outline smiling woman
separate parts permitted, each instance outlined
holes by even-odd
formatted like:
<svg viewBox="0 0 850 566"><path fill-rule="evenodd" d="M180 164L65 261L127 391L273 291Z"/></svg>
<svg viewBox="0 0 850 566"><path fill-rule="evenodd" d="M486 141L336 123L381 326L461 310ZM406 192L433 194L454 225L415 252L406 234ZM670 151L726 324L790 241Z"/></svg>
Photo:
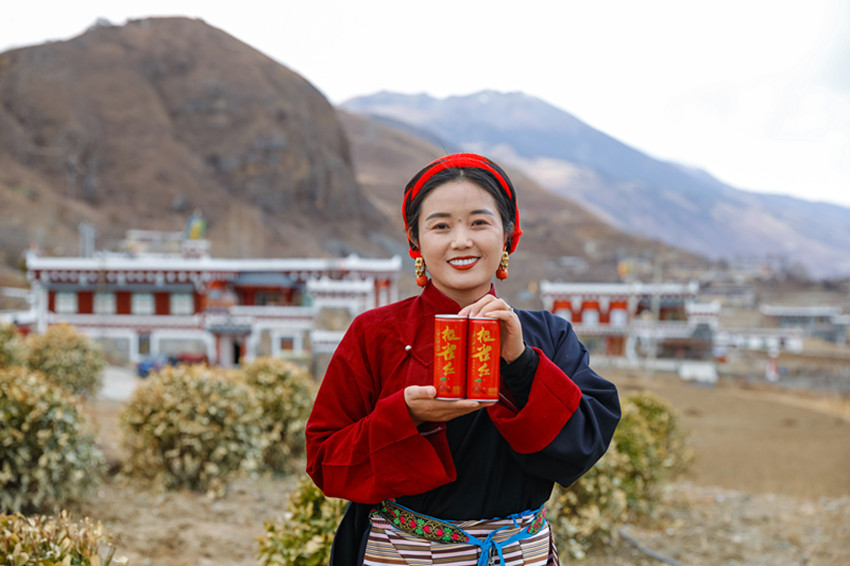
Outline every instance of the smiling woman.
<svg viewBox="0 0 850 566"><path fill-rule="evenodd" d="M424 265L431 271L433 284L442 292L455 300L463 307L473 303L489 291L493 275L501 264L506 239L495 199L489 193L470 181L461 180L442 184L427 195L422 202L418 234L418 245Z"/></svg>
<svg viewBox="0 0 850 566"><path fill-rule="evenodd" d="M549 313L515 310L496 295L493 278L507 278L508 256L515 251L521 235L516 190L500 166L477 154L454 154L433 161L415 175L404 189L403 212L411 255L417 262L417 282L424 287L421 295L363 313L354 320L330 362L307 426L307 471L326 495L351 501L334 540L331 565L428 564L439 563L557 565L557 554L544 509L555 482L568 487L605 453L621 414L616 388L589 368L587 351L577 339L568 322ZM493 368L499 372L499 401L487 404L470 399L440 400L432 383L435 337L434 315L489 318L498 322L501 358Z"/></svg>

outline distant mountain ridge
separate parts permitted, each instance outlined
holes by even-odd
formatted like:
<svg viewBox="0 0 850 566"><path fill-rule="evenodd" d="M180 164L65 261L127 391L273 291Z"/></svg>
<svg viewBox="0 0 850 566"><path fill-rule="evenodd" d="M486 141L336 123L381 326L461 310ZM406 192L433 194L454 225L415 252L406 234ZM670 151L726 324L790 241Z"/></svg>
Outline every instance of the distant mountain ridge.
<svg viewBox="0 0 850 566"><path fill-rule="evenodd" d="M47 255L76 255L79 250L78 230L82 222L97 229L96 249L116 249L129 228L180 232L195 209L203 212L214 257L323 257L353 254L376 257L401 256L409 264L399 281L405 295L416 292L400 208L403 187L412 174L429 161L458 147L415 127L390 120L368 120L334 108L308 80L204 21L184 18L148 18L117 26L99 24L74 39L0 52L0 281L22 279L21 253L35 243ZM514 304L539 307L531 289L536 281L569 276L573 280L618 280L617 265L622 258L666 250L660 242L626 235L575 203L553 195L511 167L510 174L522 187L523 240L511 263L512 274L523 273L498 286ZM702 266L703 257L689 256L683 259Z"/></svg>
<svg viewBox="0 0 850 566"><path fill-rule="evenodd" d="M783 255L792 263L802 264L815 278L850 275L850 209L827 203L814 203L790 197L747 192L722 183L707 173L653 158L582 122L578 118L537 98L521 93L484 92L438 99L425 95L408 95L386 92L351 99L340 106L347 111L388 118L430 131L445 144L481 152L520 168L552 192L576 200L618 228L718 259L740 256Z"/></svg>

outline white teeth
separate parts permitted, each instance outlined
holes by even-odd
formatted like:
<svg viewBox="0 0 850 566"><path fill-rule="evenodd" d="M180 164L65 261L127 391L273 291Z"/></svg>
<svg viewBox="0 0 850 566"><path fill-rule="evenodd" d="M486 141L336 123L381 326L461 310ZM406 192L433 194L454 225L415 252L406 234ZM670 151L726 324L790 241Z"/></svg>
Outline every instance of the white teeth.
<svg viewBox="0 0 850 566"><path fill-rule="evenodd" d="M478 258L469 258L467 259L460 259L450 260L449 263L453 265L461 266L470 265L476 262Z"/></svg>

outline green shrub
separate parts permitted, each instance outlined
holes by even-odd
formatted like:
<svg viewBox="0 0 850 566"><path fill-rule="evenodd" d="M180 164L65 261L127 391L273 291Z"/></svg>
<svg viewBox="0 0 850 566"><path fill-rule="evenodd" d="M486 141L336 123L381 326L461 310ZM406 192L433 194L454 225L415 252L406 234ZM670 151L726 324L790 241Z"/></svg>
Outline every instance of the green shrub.
<svg viewBox="0 0 850 566"><path fill-rule="evenodd" d="M84 432L85 423L78 398L47 380L42 375L22 367L0 369L0 448L0 511L29 512L48 509L52 506L82 497L97 484L103 471L104 460L92 436Z"/></svg>
<svg viewBox="0 0 850 566"><path fill-rule="evenodd" d="M627 456L628 464L620 476L632 515L644 514L650 516L660 497L663 486L686 470L692 459L692 454L688 446L686 433L680 428L678 416L669 403L657 395L647 392L641 392L627 396L623 407L621 420L614 437L617 451Z"/></svg>
<svg viewBox="0 0 850 566"><path fill-rule="evenodd" d="M33 334L26 339L27 353L27 363L29 367L42 373L50 379L75 394L87 397L96 393L101 389L103 377L102 373L105 365L105 359L99 346L86 336L79 333L69 324L52 325L43 335Z"/></svg>
<svg viewBox="0 0 850 566"><path fill-rule="evenodd" d="M565 488L556 485L548 504L550 522L560 549L574 558L581 558L591 546L607 544L615 537L618 526L623 522L652 514L660 498L662 487L686 469L691 460L686 434L681 430L676 413L668 403L654 394L643 392L629 395L621 399L622 417L608 450L596 465L571 487Z"/></svg>
<svg viewBox="0 0 850 566"><path fill-rule="evenodd" d="M10 324L0 323L0 368L25 364L24 342L14 325Z"/></svg>
<svg viewBox="0 0 850 566"><path fill-rule="evenodd" d="M610 543L616 536L617 529L624 522L652 512L657 502L664 484L686 469L691 459L686 437L671 406L661 398L649 393L639 393L627 396L621 400L623 416L608 450L596 465L571 487L565 488L556 485L548 504L548 519L561 552L575 558L582 558L591 547ZM259 540L259 558L263 566L309 566L327 563L334 534L344 510L345 501L327 498L309 479L303 479L292 494L286 520L264 523L266 532Z"/></svg>
<svg viewBox="0 0 850 566"><path fill-rule="evenodd" d="M333 538L345 508L346 500L325 497L309 478L302 478L290 496L286 518L275 522L264 521L265 534L258 538L258 559L262 566L316 566L328 564Z"/></svg>
<svg viewBox="0 0 850 566"><path fill-rule="evenodd" d="M263 463L270 470L281 473L291 471L293 467L293 458L302 454L305 446L305 432L306 422L312 407L314 387L312 377L297 365L291 362L275 358L261 358L243 368L241 372L245 381L254 389L262 408L262 414L260 426L267 438L267 445L263 454Z"/></svg>
<svg viewBox="0 0 850 566"><path fill-rule="evenodd" d="M548 520L555 535L560 553L567 553L573 558L583 558L590 547L610 544L627 511L627 498L622 486L621 472L627 468L627 457L616 450L616 441L613 441L608 451L598 463L579 480L569 488L563 488L556 484L554 491L547 504Z"/></svg>
<svg viewBox="0 0 850 566"><path fill-rule="evenodd" d="M226 490L227 480L237 472L256 469L265 444L261 427L261 407L253 391L231 372L199 365L166 368L152 374L134 392L120 416L124 445L130 451L125 466L126 471L161 481L167 488L186 488L219 496Z"/></svg>
<svg viewBox="0 0 850 566"><path fill-rule="evenodd" d="M11 565L38 565L42 566L59 565L92 566L128 565L128 560L122 557L114 559L114 549L111 538L104 530L100 523L95 523L87 517L81 520L72 520L64 510L58 517L10 515L0 514L0 563Z"/></svg>

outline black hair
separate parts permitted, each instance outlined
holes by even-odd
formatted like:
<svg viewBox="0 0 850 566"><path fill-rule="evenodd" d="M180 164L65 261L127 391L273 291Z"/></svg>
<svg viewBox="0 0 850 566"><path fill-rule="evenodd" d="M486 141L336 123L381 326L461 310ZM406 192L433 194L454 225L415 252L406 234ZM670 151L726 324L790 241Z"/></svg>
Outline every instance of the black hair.
<svg viewBox="0 0 850 566"><path fill-rule="evenodd" d="M508 236L507 248L511 247L510 236L513 232L516 212L514 203L510 198L497 180L491 173L483 169L475 167L452 167L436 173L425 182L413 198L405 201L404 218L409 231L408 238L414 245L418 245L419 233L418 222L424 198L434 189L446 183L466 180L471 182L488 192L495 199L502 222L504 234ZM416 174L405 187L405 194L412 187L423 173L431 167L429 166ZM497 169L507 182L507 177L501 170Z"/></svg>

